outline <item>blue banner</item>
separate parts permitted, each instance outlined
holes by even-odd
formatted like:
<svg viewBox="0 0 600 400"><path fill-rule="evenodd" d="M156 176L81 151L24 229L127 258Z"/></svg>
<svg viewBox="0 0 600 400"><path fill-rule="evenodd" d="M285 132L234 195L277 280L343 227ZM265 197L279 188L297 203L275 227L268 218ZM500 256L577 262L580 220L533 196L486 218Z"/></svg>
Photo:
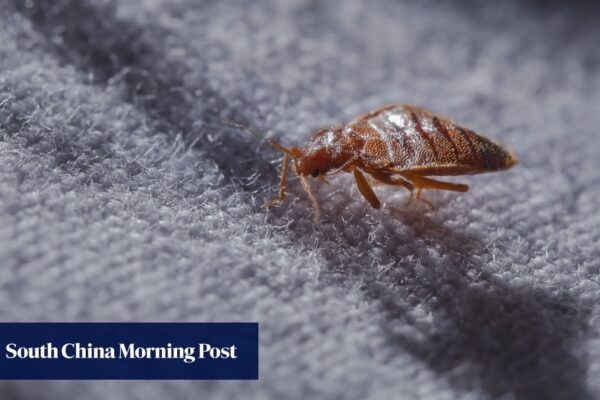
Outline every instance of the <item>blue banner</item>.
<svg viewBox="0 0 600 400"><path fill-rule="evenodd" d="M258 379L258 323L0 323L0 379L195 379Z"/></svg>

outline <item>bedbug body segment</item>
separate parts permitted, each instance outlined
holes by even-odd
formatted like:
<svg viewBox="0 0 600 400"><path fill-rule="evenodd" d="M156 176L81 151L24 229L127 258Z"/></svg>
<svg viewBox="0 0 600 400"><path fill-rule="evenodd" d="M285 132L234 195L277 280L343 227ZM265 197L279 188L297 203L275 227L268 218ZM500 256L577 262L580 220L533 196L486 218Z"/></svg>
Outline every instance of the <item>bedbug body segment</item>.
<svg viewBox="0 0 600 400"><path fill-rule="evenodd" d="M361 159L365 168L383 169L399 173L403 171L417 172L423 175L455 175L472 174L507 169L517 161L514 155L469 129L461 127L450 120L436 115L428 110L408 105L391 105L357 118L346 126L347 132L355 132L364 139Z"/></svg>
<svg viewBox="0 0 600 400"><path fill-rule="evenodd" d="M294 171L301 181L315 208L317 218L319 218L319 208L307 179L309 175L319 179L343 171L353 173L360 192L374 208L380 208L380 203L363 173L367 173L373 178L372 182L404 187L412 192L415 188L419 199L423 188L464 192L468 191L468 185L438 181L428 177L433 176L476 174L508 169L518 162L516 155L467 128L458 125L449 119L435 114L422 108L404 104L387 106L360 116L344 126L334 126L317 131L305 147L286 148L271 140L273 146L285 153L281 174L278 198L266 204L268 206L282 202L285 196L289 160L293 161Z"/></svg>

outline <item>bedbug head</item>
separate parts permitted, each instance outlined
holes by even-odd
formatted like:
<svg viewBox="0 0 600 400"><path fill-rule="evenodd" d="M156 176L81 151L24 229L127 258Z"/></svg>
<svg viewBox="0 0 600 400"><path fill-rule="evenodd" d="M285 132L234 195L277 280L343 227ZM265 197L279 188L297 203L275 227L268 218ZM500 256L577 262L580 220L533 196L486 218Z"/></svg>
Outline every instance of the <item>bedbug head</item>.
<svg viewBox="0 0 600 400"><path fill-rule="evenodd" d="M325 149L321 147L309 147L296 161L296 171L299 175L317 177L328 173L331 168L329 155Z"/></svg>
<svg viewBox="0 0 600 400"><path fill-rule="evenodd" d="M342 127L330 127L318 131L309 142L306 147L302 149L300 156L296 159L296 172L300 175L306 176L319 177L336 172L348 165L349 161L355 157L354 144L350 137L344 134Z"/></svg>

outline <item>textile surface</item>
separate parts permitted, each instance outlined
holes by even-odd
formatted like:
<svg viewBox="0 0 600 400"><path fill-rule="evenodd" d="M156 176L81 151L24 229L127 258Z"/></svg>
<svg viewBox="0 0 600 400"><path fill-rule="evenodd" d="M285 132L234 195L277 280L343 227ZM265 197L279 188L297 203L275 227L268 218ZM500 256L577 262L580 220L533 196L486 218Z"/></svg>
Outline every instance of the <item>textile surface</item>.
<svg viewBox="0 0 600 400"><path fill-rule="evenodd" d="M361 1L33 0L0 0L0 316L3 321L258 321L260 325L260 381L86 382L1 382L2 399L473 399L598 398L600 394L600 261L600 61L598 9L592 2ZM275 195L280 154L259 138L221 122L225 118L244 123L287 145L304 143L316 128L345 122L383 104L404 102L427 107L515 150L521 163L508 172L448 179L471 185L469 193L424 192L434 208L409 200L407 190L376 186L383 208L371 210L346 173L331 179L331 186L312 181L324 216L314 225L312 208L297 179L289 181L289 201L267 212L260 205Z"/></svg>

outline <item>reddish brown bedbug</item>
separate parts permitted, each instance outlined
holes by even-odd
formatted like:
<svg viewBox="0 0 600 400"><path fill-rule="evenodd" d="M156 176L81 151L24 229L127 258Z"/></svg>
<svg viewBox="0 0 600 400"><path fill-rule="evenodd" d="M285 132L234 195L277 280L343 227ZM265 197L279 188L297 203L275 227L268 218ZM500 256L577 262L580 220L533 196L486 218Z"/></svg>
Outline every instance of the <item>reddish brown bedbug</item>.
<svg viewBox="0 0 600 400"><path fill-rule="evenodd" d="M318 130L305 147L285 147L275 141L269 141L273 146L284 153L277 198L264 205L268 207L283 202L287 196L285 192L289 168L289 160L293 161L294 171L300 180L315 209L316 219L320 218L319 206L307 179L309 175L324 180L325 176L344 171L353 173L359 191L375 209L380 209L380 202L362 172L370 174L375 182L404 187L410 191L416 190L416 198L420 198L422 189L435 189L462 192L468 191L468 185L438 181L427 177L474 174L504 170L516 164L518 160L514 153L464 127L459 126L449 119L422 108L405 104L401 105L389 105L360 116L344 126L334 126Z"/></svg>

